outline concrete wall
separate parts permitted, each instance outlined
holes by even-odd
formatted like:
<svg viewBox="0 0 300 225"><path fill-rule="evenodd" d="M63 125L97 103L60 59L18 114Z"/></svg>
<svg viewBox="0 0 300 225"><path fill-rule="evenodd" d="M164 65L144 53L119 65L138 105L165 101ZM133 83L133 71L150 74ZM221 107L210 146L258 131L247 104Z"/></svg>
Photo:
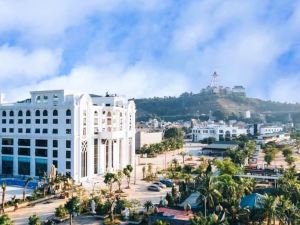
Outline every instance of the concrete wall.
<svg viewBox="0 0 300 225"><path fill-rule="evenodd" d="M142 146L146 144L147 145L156 143L160 143L162 140L162 132L149 132L140 131L136 132L136 138L135 149L137 150L141 148Z"/></svg>

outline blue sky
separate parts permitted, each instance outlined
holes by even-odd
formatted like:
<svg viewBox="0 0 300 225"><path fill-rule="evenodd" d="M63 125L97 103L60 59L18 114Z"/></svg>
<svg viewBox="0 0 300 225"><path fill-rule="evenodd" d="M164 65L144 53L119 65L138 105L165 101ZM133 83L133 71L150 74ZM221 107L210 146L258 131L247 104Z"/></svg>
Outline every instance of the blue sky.
<svg viewBox="0 0 300 225"><path fill-rule="evenodd" d="M29 90L54 89L67 89L101 94L107 91L137 98L144 97L178 95L185 91L198 92L209 83L211 74L216 70L220 75L220 81L223 86L244 85L250 96L288 102L300 102L300 95L297 91L300 84L300 1L262 0L202 0L193 1L185 0L149 0L145 1L119 0L102 1L98 0L56 0L48 1L20 0L0 1L0 89L8 100L17 100L29 95Z"/></svg>

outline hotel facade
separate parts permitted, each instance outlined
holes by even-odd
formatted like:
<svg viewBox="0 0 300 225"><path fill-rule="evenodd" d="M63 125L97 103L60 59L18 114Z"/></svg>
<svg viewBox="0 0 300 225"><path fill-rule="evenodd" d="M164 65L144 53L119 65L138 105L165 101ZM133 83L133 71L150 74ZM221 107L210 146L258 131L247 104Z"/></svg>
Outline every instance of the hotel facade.
<svg viewBox="0 0 300 225"><path fill-rule="evenodd" d="M57 172L71 175L76 182L80 182L85 181L109 171L113 171L124 168L128 164L134 165L135 153L135 103L131 100L127 100L123 97L114 95L99 96L82 93L69 93L63 90L53 90L49 91L35 91L31 92L31 98L26 100L10 104L1 102L0 107L1 159L0 174L4 175L42 177L45 172L49 174L53 164L57 169Z"/></svg>

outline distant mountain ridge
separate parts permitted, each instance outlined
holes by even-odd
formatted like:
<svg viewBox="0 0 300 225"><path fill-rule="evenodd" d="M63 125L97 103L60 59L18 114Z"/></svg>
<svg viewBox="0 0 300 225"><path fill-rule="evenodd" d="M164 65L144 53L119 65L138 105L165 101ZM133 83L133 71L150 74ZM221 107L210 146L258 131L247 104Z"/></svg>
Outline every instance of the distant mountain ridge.
<svg viewBox="0 0 300 225"><path fill-rule="evenodd" d="M295 114L300 113L300 103L295 104L261 100L260 99L247 97L243 95L233 94L228 94L224 95L218 94L201 92L197 94L189 93L184 93L177 97L169 97L159 98L159 97L139 99L135 100L137 108L137 118L139 121L146 120L151 117L156 117L170 121L179 120L188 120L192 118L196 118L204 114L209 114L211 112L218 116L226 118L231 117L239 117L244 111L250 110L253 118L259 118L263 115L281 115L286 118L288 114Z"/></svg>

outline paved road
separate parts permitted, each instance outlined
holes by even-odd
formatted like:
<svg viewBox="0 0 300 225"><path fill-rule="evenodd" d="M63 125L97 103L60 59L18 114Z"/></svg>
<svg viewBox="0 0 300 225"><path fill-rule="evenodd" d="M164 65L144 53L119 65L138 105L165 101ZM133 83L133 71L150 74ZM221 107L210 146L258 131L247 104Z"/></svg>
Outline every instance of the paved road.
<svg viewBox="0 0 300 225"><path fill-rule="evenodd" d="M60 205L65 203L65 200L61 199L57 199L53 200L50 200L47 202L34 205L36 206L18 209L17 211L9 213L8 214L13 220L14 221L14 225L27 225L28 223L28 219L31 215L36 214L43 220L45 220L49 217L53 215L54 215L55 208L56 208Z"/></svg>

